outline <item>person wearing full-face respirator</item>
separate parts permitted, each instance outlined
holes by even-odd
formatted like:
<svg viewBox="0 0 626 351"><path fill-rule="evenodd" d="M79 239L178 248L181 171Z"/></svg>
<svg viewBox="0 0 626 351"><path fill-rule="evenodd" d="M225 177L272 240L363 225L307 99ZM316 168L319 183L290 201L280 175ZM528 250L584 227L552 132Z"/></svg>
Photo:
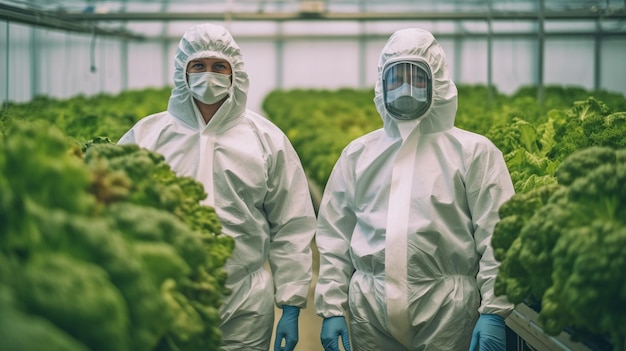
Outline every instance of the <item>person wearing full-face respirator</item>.
<svg viewBox="0 0 626 351"><path fill-rule="evenodd" d="M326 351L350 350L355 351L458 350L505 351L505 319L515 307L503 296L495 297L493 287L498 268L490 243L500 205L514 195L513 185L501 152L486 137L454 127L458 90L451 79L443 49L430 32L415 28L398 30L389 38L380 56L374 102L383 122L382 128L354 140L343 150L328 180L319 209L316 242L320 255L320 269L315 291L316 313L322 317L321 341Z"/></svg>
<svg viewBox="0 0 626 351"><path fill-rule="evenodd" d="M305 307L312 274L312 253L310 245L315 231L315 215L306 177L297 154L284 133L264 117L246 109L248 81L240 49L226 29L217 25L203 24L189 28L181 38L175 57L174 85L166 111L143 118L120 139L119 143L134 143L163 155L166 161L179 176L191 176L202 183L207 194L204 204L214 207L222 226L222 232L235 238L235 248L225 267L227 275L226 286L232 293L223 297L220 313L223 351L268 351L274 324L274 305L283 310L276 329L273 351L293 351L298 341L298 321L300 309ZM264 269L267 261L271 274Z"/></svg>

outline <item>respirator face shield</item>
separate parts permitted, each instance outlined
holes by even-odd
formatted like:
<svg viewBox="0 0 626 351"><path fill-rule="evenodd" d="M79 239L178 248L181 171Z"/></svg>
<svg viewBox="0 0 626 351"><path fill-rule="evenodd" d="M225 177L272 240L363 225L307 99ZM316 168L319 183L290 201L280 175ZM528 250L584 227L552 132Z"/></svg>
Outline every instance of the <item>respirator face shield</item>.
<svg viewBox="0 0 626 351"><path fill-rule="evenodd" d="M432 102L432 75L429 66L425 63L420 61L402 60L387 63L383 70L383 93L385 108L394 118L404 120L416 119L422 116L429 108Z"/></svg>

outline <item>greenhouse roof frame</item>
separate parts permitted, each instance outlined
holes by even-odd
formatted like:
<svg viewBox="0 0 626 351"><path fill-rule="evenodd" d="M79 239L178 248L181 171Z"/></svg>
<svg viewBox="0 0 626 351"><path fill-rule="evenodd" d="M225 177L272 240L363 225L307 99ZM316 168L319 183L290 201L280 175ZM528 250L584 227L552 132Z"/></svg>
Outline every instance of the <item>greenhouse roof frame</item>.
<svg viewBox="0 0 626 351"><path fill-rule="evenodd" d="M600 22L608 20L618 24L615 30L606 31L599 29L582 33L606 36L626 36L626 26L618 25L626 19L626 2L618 4L616 0L594 1L532 0L519 0L506 2L469 0L445 0L430 4L411 0L223 0L162 0L158 1L116 0L109 1L101 0L0 0L0 20L103 36L114 36L126 39L147 39L143 33L135 33L127 28L128 23L145 22L220 21L232 22L259 21L282 23L288 22L327 21L351 21L360 22L393 21L480 21L491 24L500 21L528 21L542 24L547 21L575 20Z"/></svg>
<svg viewBox="0 0 626 351"><path fill-rule="evenodd" d="M29 51L31 84L22 84L22 75L14 79L36 96L44 82L37 70L48 58L37 55L55 45L41 39L44 45L39 45L40 38L51 38L72 48L75 44L80 55L88 53L90 73L96 59L111 52L119 56L119 88L124 89L134 84L129 69L129 58L135 57L131 52L150 52L162 62L168 62L170 53L186 29L197 22L211 21L226 26L240 41L256 50L272 50L272 58L267 61L275 76L267 78L280 88L285 84L286 59L300 47L309 47L309 42L319 47L324 43L330 43L331 48L351 48L358 53L349 65L357 67L355 85L364 86L368 78L366 69L371 48L386 41L391 31L404 26L422 26L449 43L456 52L476 50L479 59L485 62L484 80L489 87L507 80L495 79L495 62L500 59L494 51L506 48L532 61L535 68L520 71L538 85L538 100L542 100L546 69L548 54L558 47L567 47L574 42L582 42L586 51L582 58L573 56L574 66L584 60L584 72L593 72L591 85L596 89L607 86L623 87L623 74L609 74L601 67L623 56L626 34L626 0L441 0L429 2L418 0L0 0L0 28L6 32L5 72L8 78L13 73L9 63L15 62L18 52ZM506 67L517 62L515 56L506 58L498 68L517 73L516 67ZM460 59L454 63L459 76L468 71ZM163 83L170 74L165 64L159 68ZM97 80L86 80L109 85L109 76L99 76ZM98 40L105 35L113 40ZM514 77L514 81L522 81L526 78ZM7 101L10 90L6 82ZM614 64L621 71L622 63Z"/></svg>
<svg viewBox="0 0 626 351"><path fill-rule="evenodd" d="M244 12L211 13L183 12L163 12L159 13L149 12L85 13L58 13L57 16L62 19L69 20L112 21L164 21L187 20L239 20L252 21L257 20L268 21L319 20L323 21L334 20L384 21L393 20L428 20L432 21L441 20L531 20L538 19L539 15L535 12L495 12L487 13L453 12L423 12L391 12L387 13L375 12L281 12L264 13ZM607 12L572 11L570 12L552 11L542 12L541 17L547 20L602 19L626 19L626 8L617 11Z"/></svg>
<svg viewBox="0 0 626 351"><path fill-rule="evenodd" d="M141 40L143 36L132 33L124 28L105 28L97 26L92 22L91 23L83 21L78 22L72 19L63 18L45 11L33 9L25 9L0 3L0 19L20 23L55 29L60 29L72 32L90 33L94 35L113 36L121 38Z"/></svg>

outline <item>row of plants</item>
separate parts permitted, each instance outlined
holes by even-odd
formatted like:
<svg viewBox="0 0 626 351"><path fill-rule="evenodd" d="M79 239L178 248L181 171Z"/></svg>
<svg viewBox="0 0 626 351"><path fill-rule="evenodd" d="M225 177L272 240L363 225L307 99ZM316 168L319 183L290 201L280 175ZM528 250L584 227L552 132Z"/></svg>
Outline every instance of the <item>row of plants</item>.
<svg viewBox="0 0 626 351"><path fill-rule="evenodd" d="M5 114L0 135L0 312L0 349L8 351L175 351L218 350L221 338L218 312L223 294L227 294L224 265L234 247L233 239L221 233L221 225L213 207L199 205L206 195L201 184L190 178L176 176L160 155L133 145L115 145L105 136L77 142L81 137L70 137L47 120L34 117L16 119Z"/></svg>
<svg viewBox="0 0 626 351"><path fill-rule="evenodd" d="M85 96L81 95L66 99L58 99L45 96L39 96L26 103L5 103L0 112L0 132L4 131L8 122L12 120L32 121L39 120L44 120L53 125L78 143L84 143L95 137L106 137L115 142L140 119L148 115L165 110L172 88L151 88L142 90L129 90L116 95L108 94L101 94L93 96Z"/></svg>
<svg viewBox="0 0 626 351"><path fill-rule="evenodd" d="M511 125L494 127L487 134L503 151L517 191L516 195L500 208L500 221L496 226L492 242L495 256L502 264L496 282L496 294L506 295L514 303L527 303L539 311L539 320L546 334L556 335L565 330L576 340L590 344L601 344L606 339L614 351L626 351L626 283L621 276L626 267L626 109L615 110L592 96L584 100L573 102L570 108L547 111L545 117L531 123L519 117L514 118Z"/></svg>
<svg viewBox="0 0 626 351"><path fill-rule="evenodd" d="M543 102L538 102L536 88L526 87L509 96L479 85L459 85L459 106L455 125L487 136L503 151L517 194L501 208L501 220L496 227L493 244L497 259L503 262L496 284L497 291L517 303L538 302L541 320L546 332L553 335L568 327L577 338L596 333L607 336L618 350L623 350L626 286L620 274L626 269L625 227L624 152L626 140L626 100L622 94L554 86L543 89ZM135 205L170 214L179 220L190 212L196 214L182 224L219 250L204 254L212 263L199 278L197 269L207 263L187 262L188 270L174 258L164 273L149 273L165 301L174 301L173 296L185 296L192 306L202 300L210 309L186 306L171 313L181 318L167 318L153 334L129 331L112 349L123 350L123 344L137 350L165 349L169 346L191 351L204 340L215 340L217 321L211 318L223 288L221 268L231 246L214 225L219 221L195 205L205 194L187 178L181 185L157 156L140 149L131 151L112 144L141 117L166 109L169 87L62 100L40 97L27 104L5 104L0 115L2 152L8 155L9 145L25 143L21 154L0 157L4 178L0 180L0 225L2 245L0 269L0 305L29 319L44 309L35 297L22 297L23 287L16 283L26 273L31 257L47 257L49 252L59 251L74 260L103 264L102 255L95 261L83 253L93 249L57 243L72 238L71 224L53 224L40 213L67 212L79 222L98 223L106 217L106 232L118 234L140 248L147 237L125 234L117 217L137 212L136 219L124 219L141 233L147 214L123 207ZM383 125L374 106L372 89L309 90L272 91L263 102L264 113L285 131L297 150L310 180L322 189L341 150L354 139ZM135 249L139 258L118 265L142 263L147 271L157 250L148 244L149 250ZM47 313L65 316L51 324L66 333L69 309L60 310L52 304ZM56 129L68 140L70 147L54 149L45 142ZM63 182L77 178L75 160L80 160L88 179L70 187ZM47 122L25 133L8 127L16 122ZM35 272L43 266L63 267L69 263L48 264L36 258ZM158 189L142 183L142 178L155 185L155 179L170 179ZM67 208L55 198L88 203ZM186 200L175 200L177 191L168 188L190 191ZM150 239L162 244L173 246L164 236ZM120 317L128 330L137 320ZM205 330L192 329L202 317ZM118 159L115 155L127 153L135 156ZM83 321L105 316L85 315ZM16 205L21 203L43 203L36 206ZM54 234L60 237L50 242L45 240ZM126 174L125 182L118 179L118 173ZM89 344L86 349L106 349ZM55 180L55 172L66 174Z"/></svg>
<svg viewBox="0 0 626 351"><path fill-rule="evenodd" d="M622 277L626 266L626 149L593 146L572 152L556 169L556 182L539 185L525 193L518 193L510 200L502 205L499 212L501 219L496 225L492 241L495 258L502 262L495 286L496 295L506 295L514 303L525 303L539 311L539 321L547 334L556 335L566 330L575 340L600 344L610 341L613 351L626 351L626 283Z"/></svg>

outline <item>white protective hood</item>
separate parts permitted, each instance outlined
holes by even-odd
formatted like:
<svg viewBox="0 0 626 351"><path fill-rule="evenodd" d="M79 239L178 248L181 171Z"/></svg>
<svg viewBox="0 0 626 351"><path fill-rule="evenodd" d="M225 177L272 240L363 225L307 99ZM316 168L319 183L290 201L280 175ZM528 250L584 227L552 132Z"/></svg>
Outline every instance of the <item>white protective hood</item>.
<svg viewBox="0 0 626 351"><path fill-rule="evenodd" d="M344 149L329 178L320 207L316 240L320 255L320 272L315 294L316 312L324 317L350 314L353 345L360 350L394 349L399 343L408 349L458 350L468 349L472 330L479 313L495 313L506 317L514 307L504 298L496 298L492 292L498 265L490 247L491 234L498 219L498 207L513 194L513 186L501 153L487 138L453 127L457 104L457 89L451 79L443 49L429 32L418 29L404 29L393 33L380 55L374 101L385 127L355 140ZM424 116L412 121L397 121L385 110L382 91L382 72L386 61L399 58L410 60L418 57L430 65L433 76L433 102ZM382 337L372 336L382 330L395 337L395 343L380 345Z"/></svg>
<svg viewBox="0 0 626 351"><path fill-rule="evenodd" d="M305 307L312 271L312 257L310 245L315 229L315 217L306 177L298 156L284 133L263 116L246 109L246 92L248 88L248 76L245 71L241 51L231 36L222 26L206 24L192 27L181 39L175 58L174 86L166 111L145 117L120 139L119 143L134 143L163 155L166 161L179 176L190 176L200 181L208 195L203 203L214 207L221 222L223 233L235 238L235 250L225 266L228 276L227 287L234 292L226 297L219 315L225 325L221 330L233 349L256 349L270 343L274 303L279 307L284 304ZM194 103L185 78L185 68L190 59L199 57L216 57L226 59L231 64L233 81L230 95L209 122L205 123ZM264 269L267 261L272 271L271 275ZM262 316L265 320L250 318L246 316Z"/></svg>
<svg viewBox="0 0 626 351"><path fill-rule="evenodd" d="M246 109L247 92L249 84L248 76L245 70L243 59L241 52L231 35L225 28L217 25L206 24L200 26L196 26L187 31L180 41L175 57L174 86L168 105L168 112L190 128L195 129L205 129L205 123L196 106L192 101L192 97L186 79L186 66L192 59L212 57L224 59L230 63L233 72L232 77L233 83L230 90L228 98L210 122L211 128L227 128L229 124L242 115Z"/></svg>
<svg viewBox="0 0 626 351"><path fill-rule="evenodd" d="M382 117L385 129L392 136L397 135L399 127L412 129L415 125L420 125L421 133L432 133L452 128L457 107L457 88L451 79L444 51L430 32L415 28L396 31L387 42L379 59L378 68L378 79L375 86L375 93L374 102L379 113ZM433 102L429 110L415 123L403 123L392 117L386 110L384 104L382 86L382 72L388 60L401 58L408 60L419 58L424 60L430 67L433 77Z"/></svg>

